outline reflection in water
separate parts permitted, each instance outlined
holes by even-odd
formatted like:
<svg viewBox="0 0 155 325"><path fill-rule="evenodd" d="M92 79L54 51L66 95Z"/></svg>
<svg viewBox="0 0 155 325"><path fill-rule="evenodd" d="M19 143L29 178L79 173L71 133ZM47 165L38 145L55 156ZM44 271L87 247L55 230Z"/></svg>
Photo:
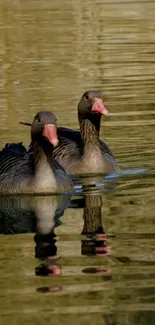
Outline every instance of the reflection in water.
<svg viewBox="0 0 155 325"><path fill-rule="evenodd" d="M111 248L107 246L106 245L107 236L103 228L101 215L102 201L102 196L100 195L87 194L86 196L85 194L85 202L83 215L84 223L82 234L86 236L86 238L82 240L82 242L81 251L82 255L92 256L93 255L102 256L107 255L111 253ZM99 267L101 268L95 268L91 267L91 268L82 269L83 273L110 273L111 270L109 270L105 268Z"/></svg>
<svg viewBox="0 0 155 325"><path fill-rule="evenodd" d="M36 235L34 236L34 240L36 244L35 251L35 257L43 261L44 262L35 268L35 274L38 276L61 275L61 267L57 263L59 256L57 255L56 236L54 232L54 228L58 226L61 222L58 222L58 214L57 216L58 211L63 211L69 204L67 196L61 196L59 199L59 206L57 197L54 199L49 198L45 198L37 203L35 207L35 211L37 220ZM48 291L52 292L61 290L61 287L48 287L41 287L36 290L44 292Z"/></svg>
<svg viewBox="0 0 155 325"><path fill-rule="evenodd" d="M57 254L56 239L56 237L54 233L54 228L53 230L52 228L50 233L46 235L42 235L41 233L38 233L34 236L34 240L36 244L35 251L35 257L41 259L39 260L43 260L43 263L36 267L35 270L35 274L38 276L45 276L52 275L56 276L61 275L61 266L57 264L57 259L58 261L59 257ZM41 287L37 288L37 291L42 292L52 292L59 291L61 290L61 286L50 286L48 287Z"/></svg>
<svg viewBox="0 0 155 325"><path fill-rule="evenodd" d="M57 260L59 257L57 256L56 237L54 233L54 228L60 225L61 223L59 219L63 214L65 209L71 204L69 195L58 195L56 196L47 196L39 197L41 196L21 197L0 197L0 233L7 234L27 233L36 232L34 239L36 244L35 251L35 257L40 259L44 261L44 264L39 265L35 270L36 275L47 275L51 274L56 275L61 275L61 267L57 265ZM58 288L54 288L50 287L48 291L52 291L61 290ZM44 288L38 288L39 291L47 289Z"/></svg>
<svg viewBox="0 0 155 325"><path fill-rule="evenodd" d="M21 197L17 196L13 197L0 197L0 234L11 234L32 233L38 231L43 235L49 233L51 229L60 224L59 218L63 215L65 209L71 204L69 195L60 195L55 196L28 196Z"/></svg>
<svg viewBox="0 0 155 325"><path fill-rule="evenodd" d="M84 195L80 197L59 196L29 197L12 197L0 198L0 234L8 234L35 233L34 237L31 237L32 249L29 254L29 260L35 255L37 265L31 265L33 275L32 280L29 284L27 289L27 278L24 290L30 290L40 293L40 298L46 296L41 293L53 293L57 303L60 304L60 310L56 304L52 311L53 314L61 311L63 316L63 311L72 313L67 304L71 296L70 304L77 313L79 307L82 314L82 307L81 300L86 308L85 315L89 314L90 303L92 309L91 316L95 310L103 316L106 325L120 323L116 321L123 318L125 323L127 316L120 311L120 303L123 303L126 309L128 302L132 312L126 323L131 325L131 322L136 325L139 314L134 310L134 306L140 306L143 302L148 305L154 298L153 291L154 285L151 289L148 284L154 281L154 273L150 271L154 264L153 253L148 254L145 245L146 240L150 234L144 233L131 238L130 231L126 231L124 235L125 239L122 246L123 237L119 230L128 226L124 217L124 204L131 215L138 201L134 200L130 197L123 199L120 188L115 196L115 200L111 203L111 194L103 195L89 191ZM72 221L75 228L80 224L80 227L76 229L76 247L79 247L79 252L75 248L74 255L70 257L69 243L73 244L70 232L63 233L63 229L65 222L65 216L68 212L72 217ZM16 281L23 281L28 264L25 246L21 254L24 265L21 270L17 275ZM105 229L109 229L109 223L111 226L111 234L115 235L110 237L111 245L115 251L111 256L111 248L108 244L109 239ZM138 238L142 241L142 257L133 250L138 249L139 242L137 242ZM22 263L21 258L15 256L13 259L15 268L19 259L20 264L18 266L20 269ZM145 313L144 317L144 324L148 324L149 314ZM15 251L17 255L22 242L17 241L17 247ZM83 218L76 220L76 212L79 217L80 211ZM143 282L143 288L138 287L138 282L135 281ZM4 284L5 292L11 290ZM103 303L105 304L107 310L102 311ZM115 303L115 311L117 312L113 313L112 307ZM139 198L139 212L142 204ZM134 239L137 243L137 246L132 244ZM3 236L11 239L15 236ZM47 295L46 302L49 303L49 296ZM17 296L20 292L12 291ZM66 274L67 266L70 272ZM61 242L63 247L63 253L61 250ZM154 225L154 216L153 221L150 225ZM123 289L127 287L126 293ZM147 273L144 272L147 266ZM121 214L121 219L117 216ZM151 257L153 261L148 261ZM144 315L143 314L141 310L140 315ZM116 241L117 234L119 237ZM75 316L73 312L73 320Z"/></svg>
<svg viewBox="0 0 155 325"><path fill-rule="evenodd" d="M16 197L0 197L0 234L13 234L28 233L35 232L36 226L36 221L35 214L32 207L28 205L30 200L25 198L23 199Z"/></svg>
<svg viewBox="0 0 155 325"><path fill-rule="evenodd" d="M62 216L65 209L69 207L76 208L81 208L83 205L83 225L81 245L81 254L88 256L105 256L111 253L111 248L106 245L107 236L103 228L101 216L102 200L102 196L97 194L92 194L89 191L89 194L85 194L83 198L71 200L70 196L66 195L56 196L47 196L39 197L41 196L21 197L0 197L0 233L7 234L27 233L36 232L34 237L35 247L35 257L43 262L35 268L35 274L38 276L60 276L62 273L60 262L60 257L57 253L57 237L55 233L55 228L61 225L60 216ZM86 268L81 271L84 273L109 273L112 271L104 267L96 268ZM47 292L48 291L55 291L63 289L59 286L57 287L53 287L45 287L37 288L37 291Z"/></svg>

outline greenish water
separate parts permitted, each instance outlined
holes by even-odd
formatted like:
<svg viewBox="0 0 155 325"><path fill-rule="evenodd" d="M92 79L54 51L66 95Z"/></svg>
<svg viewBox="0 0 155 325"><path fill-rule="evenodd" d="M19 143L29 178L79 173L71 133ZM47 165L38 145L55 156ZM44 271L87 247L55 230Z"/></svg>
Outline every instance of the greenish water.
<svg viewBox="0 0 155 325"><path fill-rule="evenodd" d="M56 113L59 125L78 128L76 106L83 92L89 89L103 89L105 104L111 112L110 116L102 120L101 136L113 151L122 170L122 175L112 175L108 177L82 178L77 181L77 185L82 185L76 196L0 199L0 324L34 324L41 325L47 323L54 325L117 325L155 325L155 319L155 173L155 147L154 143L155 133L155 77L155 1L125 0L120 1L108 0L96 1L85 0L59 1L7 0L0 3L0 60L1 64L0 83L0 148L5 142L22 141L27 145L29 141L29 128L18 124L19 119L31 122L35 113L40 110L51 109Z"/></svg>

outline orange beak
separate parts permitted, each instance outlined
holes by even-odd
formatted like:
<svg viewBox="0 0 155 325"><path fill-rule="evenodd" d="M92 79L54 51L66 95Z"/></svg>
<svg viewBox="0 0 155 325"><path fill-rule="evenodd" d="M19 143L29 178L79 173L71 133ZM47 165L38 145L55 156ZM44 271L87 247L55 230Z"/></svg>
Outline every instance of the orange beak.
<svg viewBox="0 0 155 325"><path fill-rule="evenodd" d="M92 111L95 113L96 113L107 116L109 113L105 106L104 105L103 100L100 98L94 98L94 102L92 107Z"/></svg>
<svg viewBox="0 0 155 325"><path fill-rule="evenodd" d="M59 141L57 136L57 132L56 125L52 124L46 124L44 125L43 136L46 137L49 141L49 142L53 144L54 148L58 143Z"/></svg>

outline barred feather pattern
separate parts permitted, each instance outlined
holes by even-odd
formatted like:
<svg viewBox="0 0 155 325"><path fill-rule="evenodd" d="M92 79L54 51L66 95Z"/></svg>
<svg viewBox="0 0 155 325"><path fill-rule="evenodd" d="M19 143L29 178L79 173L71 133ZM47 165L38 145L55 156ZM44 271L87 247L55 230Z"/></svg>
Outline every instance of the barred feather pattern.
<svg viewBox="0 0 155 325"><path fill-rule="evenodd" d="M97 130L94 124L87 119L81 119L79 118L81 134L79 131L74 131L70 129L66 128L58 128L59 141L59 145L54 149L53 155L59 162L69 174L97 173L101 173L118 172L119 168L113 155L109 148L104 142L99 139L99 134L100 122Z"/></svg>
<svg viewBox="0 0 155 325"><path fill-rule="evenodd" d="M23 192L24 189L27 188L30 183L30 181L34 175L34 170L32 162L32 157L28 155L25 155L21 156L17 153L6 149L3 149L0 153L0 193L11 193L9 194Z"/></svg>

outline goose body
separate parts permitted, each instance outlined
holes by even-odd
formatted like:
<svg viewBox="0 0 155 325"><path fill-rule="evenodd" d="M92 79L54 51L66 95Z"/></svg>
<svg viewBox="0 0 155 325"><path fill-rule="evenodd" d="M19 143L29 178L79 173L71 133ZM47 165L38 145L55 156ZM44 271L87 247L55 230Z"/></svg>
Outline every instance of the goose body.
<svg viewBox="0 0 155 325"><path fill-rule="evenodd" d="M62 164L67 173L72 175L81 174L101 173L106 174L114 172L118 172L120 170L112 153L108 146L104 142L99 139L99 142L97 146L93 146L93 142L90 146L88 146L84 153L84 149L82 145L82 140L80 131L74 131L70 129L64 128L58 128L58 132L60 143L54 150L54 157L58 160L60 164ZM68 131L75 132L76 139L68 139L65 137L66 131L68 135Z"/></svg>

